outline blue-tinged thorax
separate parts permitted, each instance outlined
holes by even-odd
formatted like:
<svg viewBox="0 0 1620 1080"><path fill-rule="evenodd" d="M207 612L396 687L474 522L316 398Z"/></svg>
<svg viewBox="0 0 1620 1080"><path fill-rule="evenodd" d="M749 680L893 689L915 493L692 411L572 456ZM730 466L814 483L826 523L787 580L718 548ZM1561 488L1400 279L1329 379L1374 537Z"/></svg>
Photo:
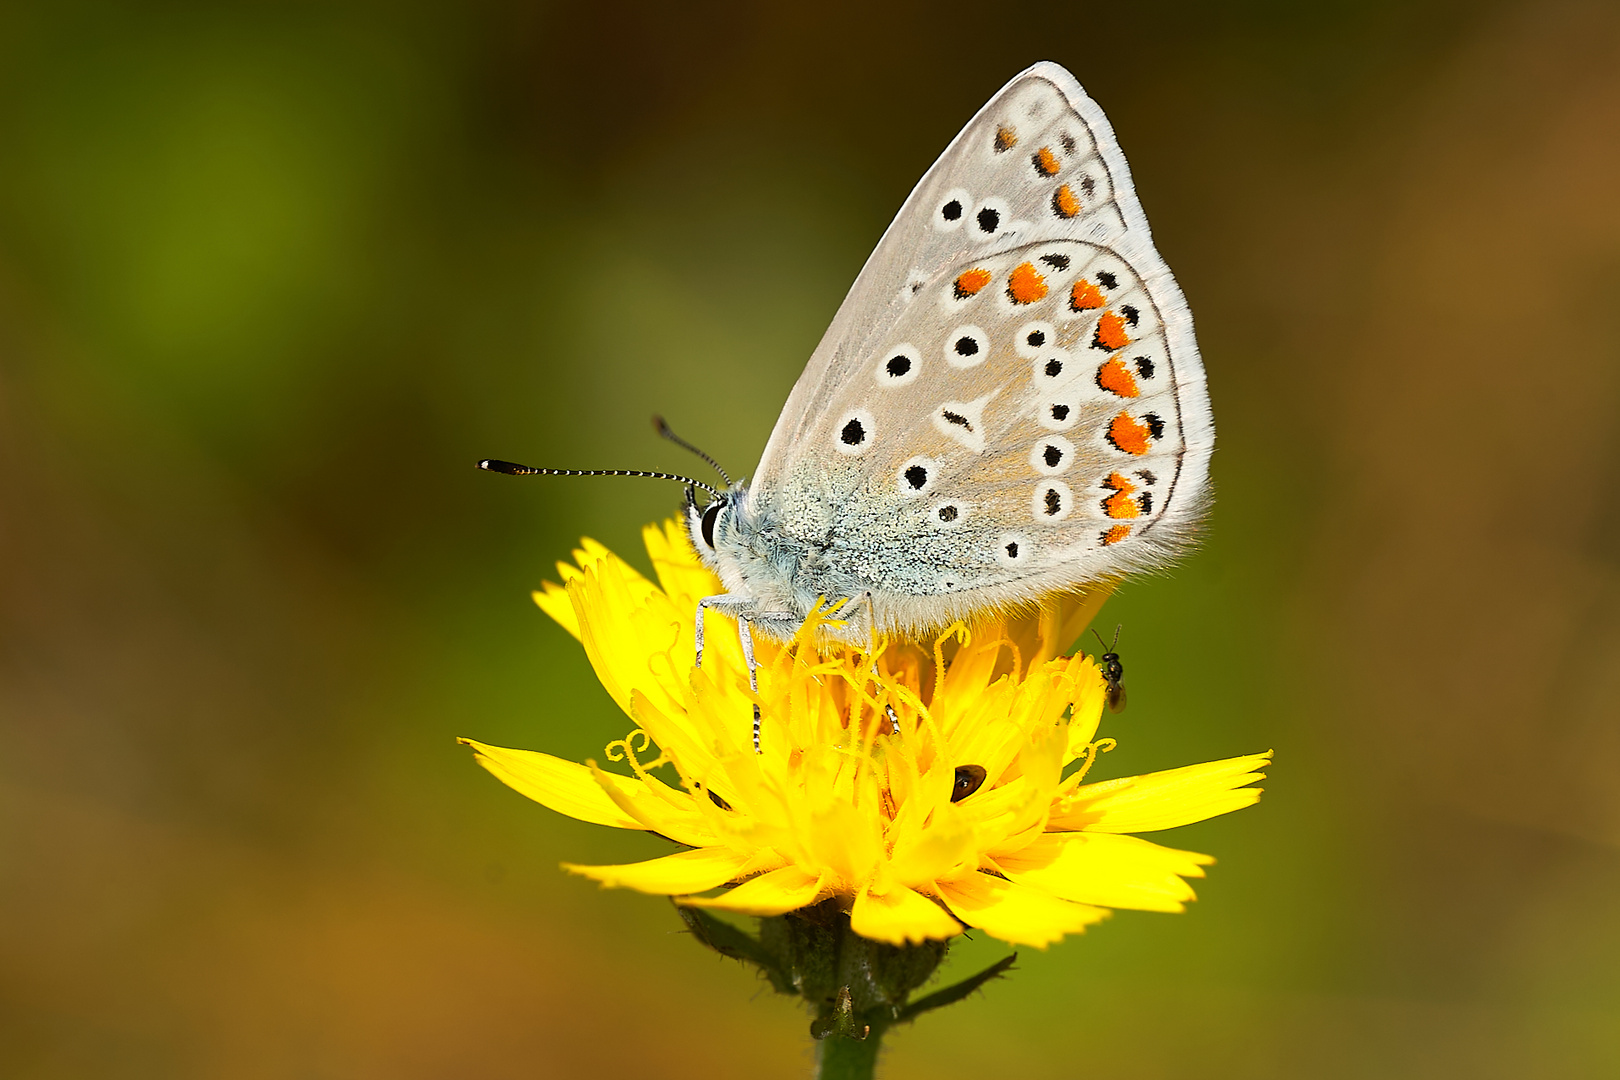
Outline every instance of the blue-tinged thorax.
<svg viewBox="0 0 1620 1080"><path fill-rule="evenodd" d="M820 599L830 603L859 595L871 586L837 565L835 525L825 501L817 498L795 506L791 517L783 515L776 500L759 500L743 480L700 509L689 494L686 518L692 541L701 558L720 578L729 594L749 600L748 609L757 614L790 613L801 621Z"/></svg>

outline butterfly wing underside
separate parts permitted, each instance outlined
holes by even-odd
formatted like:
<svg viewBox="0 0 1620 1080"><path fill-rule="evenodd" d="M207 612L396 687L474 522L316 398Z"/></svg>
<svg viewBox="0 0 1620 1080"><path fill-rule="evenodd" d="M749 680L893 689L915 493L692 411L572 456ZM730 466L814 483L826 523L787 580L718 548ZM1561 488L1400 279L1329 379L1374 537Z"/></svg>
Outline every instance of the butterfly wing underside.
<svg viewBox="0 0 1620 1080"><path fill-rule="evenodd" d="M1015 77L974 117L915 188L863 269L788 400L752 481L753 498L778 509L815 497L860 514L844 532L857 562L867 547L874 566L910 563L903 573L870 575L878 588L919 596L957 594L968 611L977 591L1018 600L1160 564L1187 542L1205 503L1213 429L1203 373L1184 296L1157 252L1108 120L1066 70L1043 62Z"/></svg>

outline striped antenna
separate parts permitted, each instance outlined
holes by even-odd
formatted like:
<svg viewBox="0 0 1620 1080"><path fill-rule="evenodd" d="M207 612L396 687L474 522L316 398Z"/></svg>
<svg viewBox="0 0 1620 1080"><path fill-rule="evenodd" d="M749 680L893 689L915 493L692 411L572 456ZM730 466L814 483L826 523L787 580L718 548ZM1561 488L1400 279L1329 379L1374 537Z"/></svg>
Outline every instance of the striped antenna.
<svg viewBox="0 0 1620 1080"><path fill-rule="evenodd" d="M486 459L478 462L478 467L486 471L516 476L537 475L560 476L621 476L655 478L675 481L707 491L714 497L720 497L721 492L709 485L689 477L664 472L631 470L581 470L540 468L494 459Z"/></svg>
<svg viewBox="0 0 1620 1080"><path fill-rule="evenodd" d="M654 415L653 419L656 430L660 436L693 453L711 466L718 472L725 484L729 487L732 482L726 472L712 456L677 435L661 415Z"/></svg>

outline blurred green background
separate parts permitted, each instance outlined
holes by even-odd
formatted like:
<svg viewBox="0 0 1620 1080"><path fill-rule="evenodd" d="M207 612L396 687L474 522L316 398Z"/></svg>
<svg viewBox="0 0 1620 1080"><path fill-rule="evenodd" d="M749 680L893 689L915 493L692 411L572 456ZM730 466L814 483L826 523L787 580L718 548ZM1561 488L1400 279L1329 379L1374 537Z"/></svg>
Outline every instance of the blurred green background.
<svg viewBox="0 0 1620 1080"><path fill-rule="evenodd" d="M985 98L1030 61L1067 64L1113 118L1162 249L1194 305L1216 410L1218 499L1205 547L1169 576L1130 583L1102 616L1121 623L1132 708L1107 728L1122 744L1100 767L1112 776L1275 747L1278 761L1260 807L1162 837L1221 858L1185 916L1125 914L1045 952L1024 951L1011 979L889 1038L887 1077L1590 1077L1620 1074L1620 27L1620 9L1604 3L985 5L864 2L806 5L66 3L0 6L0 1074L10 1077L795 1077L808 1071L807 1016L685 937L665 902L564 877L556 864L655 855L660 842L560 819L485 776L454 735L587 757L627 730L575 646L526 597L581 533L642 557L637 528L673 510L679 491L650 482L515 482L472 469L487 454L562 466L690 467L647 423L656 410L739 472L750 470L791 384L872 245L916 179ZM953 952L952 974L990 962L1005 949L983 938Z"/></svg>

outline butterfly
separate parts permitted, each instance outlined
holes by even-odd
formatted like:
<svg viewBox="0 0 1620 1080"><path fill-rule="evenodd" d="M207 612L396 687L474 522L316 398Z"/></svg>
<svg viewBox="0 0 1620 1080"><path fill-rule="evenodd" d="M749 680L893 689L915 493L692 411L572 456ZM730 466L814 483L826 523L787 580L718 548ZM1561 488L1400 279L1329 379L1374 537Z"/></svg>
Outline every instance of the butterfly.
<svg viewBox="0 0 1620 1080"><path fill-rule="evenodd" d="M858 643L880 634L916 640L987 611L1013 608L1162 565L1189 545L1209 501L1208 474L1214 434L1205 378L1185 297L1156 249L1108 118L1066 69L1041 62L1014 77L972 119L917 184L861 271L790 395L751 479L717 488L671 474L643 473L687 482L685 517L693 545L726 590L701 601L696 616L700 664L704 608L735 616L752 670L751 627L779 640L792 636L818 605L840 605L829 635ZM584 470L542 470L486 460L495 471L580 474Z"/></svg>

